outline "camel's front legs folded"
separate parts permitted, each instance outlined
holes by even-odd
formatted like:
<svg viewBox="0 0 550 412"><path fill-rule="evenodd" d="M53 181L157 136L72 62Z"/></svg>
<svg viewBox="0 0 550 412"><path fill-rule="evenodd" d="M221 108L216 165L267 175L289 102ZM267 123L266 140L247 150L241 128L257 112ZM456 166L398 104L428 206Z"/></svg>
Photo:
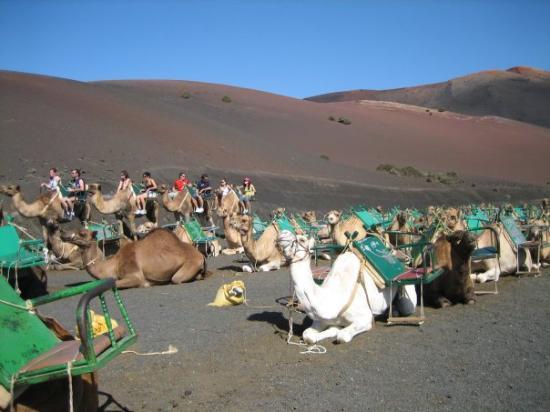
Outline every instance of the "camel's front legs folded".
<svg viewBox="0 0 550 412"><path fill-rule="evenodd" d="M304 331L302 337L305 343L310 345L319 342L324 339L336 337L340 329L334 326L328 328L324 330L320 330L324 327L319 321L314 321L313 325L309 328Z"/></svg>

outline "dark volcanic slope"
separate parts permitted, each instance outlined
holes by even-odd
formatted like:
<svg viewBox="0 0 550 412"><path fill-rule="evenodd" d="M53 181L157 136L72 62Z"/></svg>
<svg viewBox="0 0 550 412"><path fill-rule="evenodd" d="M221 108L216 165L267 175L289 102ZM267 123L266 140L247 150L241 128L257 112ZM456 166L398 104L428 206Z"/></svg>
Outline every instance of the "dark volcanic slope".
<svg viewBox="0 0 550 412"><path fill-rule="evenodd" d="M181 168L197 171L206 168L251 173L264 172L281 176L321 178L381 186L431 188L421 179L396 179L374 170L381 163L411 165L424 170L445 171L453 170L463 175L483 176L526 183L545 183L550 176L547 156L550 151L550 129L497 118L471 118L449 112L428 114L421 110L375 102L320 104L251 90L219 85L180 81L120 81L89 83L18 73L0 71L0 133L2 140L0 181L33 177L33 172L44 175L51 164L66 167L81 167L88 172L89 178L116 179L119 170L125 168L134 175L146 169L174 173ZM352 119L352 124L347 126L327 119L330 115ZM221 100L225 94L232 99L228 104Z"/></svg>
<svg viewBox="0 0 550 412"><path fill-rule="evenodd" d="M523 67L515 67L505 71L486 71L450 80L446 82L414 87L402 88L382 91L368 90L358 90L338 92L311 97L306 100L324 103L363 100L388 101L444 110L473 115L494 115L543 126L550 127L550 72Z"/></svg>

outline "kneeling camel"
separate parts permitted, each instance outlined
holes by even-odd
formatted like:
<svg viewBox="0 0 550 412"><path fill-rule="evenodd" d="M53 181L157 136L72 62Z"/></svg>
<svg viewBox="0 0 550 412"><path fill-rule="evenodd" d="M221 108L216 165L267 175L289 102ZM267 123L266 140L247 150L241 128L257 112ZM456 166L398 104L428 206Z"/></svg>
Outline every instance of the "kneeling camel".
<svg viewBox="0 0 550 412"><path fill-rule="evenodd" d="M97 245L96 232L84 229L70 235L65 239L80 247L83 262L89 274L96 279L101 279L111 277L116 279L117 288L148 287L152 285L171 282L177 284L188 282L194 279L201 279L207 275L206 266L206 260L203 255L192 246L181 242L171 231L164 229L156 229L147 234L143 239L123 245L115 255L106 259Z"/></svg>

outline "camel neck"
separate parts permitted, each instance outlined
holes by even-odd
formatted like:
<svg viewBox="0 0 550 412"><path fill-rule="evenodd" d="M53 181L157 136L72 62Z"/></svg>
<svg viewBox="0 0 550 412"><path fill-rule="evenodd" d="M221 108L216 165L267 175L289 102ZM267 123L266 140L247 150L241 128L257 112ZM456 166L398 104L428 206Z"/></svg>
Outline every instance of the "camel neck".
<svg viewBox="0 0 550 412"><path fill-rule="evenodd" d="M320 287L313 281L313 274L311 270L311 262L309 258L300 261L291 263L290 270L291 277L295 292L299 301L303 306L307 314L310 313L316 305L316 290Z"/></svg>

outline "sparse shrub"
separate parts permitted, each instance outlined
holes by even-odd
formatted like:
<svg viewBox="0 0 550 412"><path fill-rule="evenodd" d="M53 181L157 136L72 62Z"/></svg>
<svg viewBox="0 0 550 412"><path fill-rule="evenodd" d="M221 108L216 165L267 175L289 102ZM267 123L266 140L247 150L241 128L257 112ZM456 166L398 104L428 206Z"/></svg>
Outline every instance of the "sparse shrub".
<svg viewBox="0 0 550 412"><path fill-rule="evenodd" d="M191 97L190 93L186 92L182 93L180 97L184 99L189 99Z"/></svg>
<svg viewBox="0 0 550 412"><path fill-rule="evenodd" d="M443 108L438 108L438 112L441 112L439 113L444 112L447 111Z"/></svg>
<svg viewBox="0 0 550 412"><path fill-rule="evenodd" d="M431 183L432 181L431 177L427 177L429 178L426 178L426 182Z"/></svg>
<svg viewBox="0 0 550 412"><path fill-rule="evenodd" d="M401 167L400 171L403 176L412 177L423 177L424 175L419 171L415 168L411 166L406 166L402 168Z"/></svg>
<svg viewBox="0 0 550 412"><path fill-rule="evenodd" d="M428 113L431 111L428 109L424 110Z"/></svg>
<svg viewBox="0 0 550 412"><path fill-rule="evenodd" d="M338 122L345 125L350 125L352 123L350 119L343 117L339 117Z"/></svg>
<svg viewBox="0 0 550 412"><path fill-rule="evenodd" d="M458 174L454 171L448 171L447 174L447 176L453 178L457 178L458 176Z"/></svg>
<svg viewBox="0 0 550 412"><path fill-rule="evenodd" d="M497 188L493 188L493 192L498 192L498 189Z"/></svg>
<svg viewBox="0 0 550 412"><path fill-rule="evenodd" d="M330 160L329 156L325 155L326 154L321 154L320 157L321 159L329 161L327 160Z"/></svg>
<svg viewBox="0 0 550 412"><path fill-rule="evenodd" d="M472 182L471 187L476 187L476 185L477 184L473 183Z"/></svg>
<svg viewBox="0 0 550 412"><path fill-rule="evenodd" d="M335 121L336 120L334 116L330 115L328 118L329 121Z"/></svg>
<svg viewBox="0 0 550 412"><path fill-rule="evenodd" d="M225 95L224 95L221 100L223 101L221 102L227 103L231 103L232 101L232 100L229 96Z"/></svg>
<svg viewBox="0 0 550 412"><path fill-rule="evenodd" d="M395 165L387 164L379 164L376 170L384 172L395 175L400 175L399 169L394 166Z"/></svg>

